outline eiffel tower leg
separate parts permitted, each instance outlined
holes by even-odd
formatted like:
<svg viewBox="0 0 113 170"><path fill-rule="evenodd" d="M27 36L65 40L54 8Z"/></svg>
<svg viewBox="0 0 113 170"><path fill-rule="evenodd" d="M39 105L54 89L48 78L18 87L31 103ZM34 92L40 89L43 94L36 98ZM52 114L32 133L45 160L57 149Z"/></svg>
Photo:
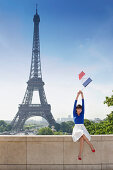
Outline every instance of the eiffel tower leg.
<svg viewBox="0 0 113 170"><path fill-rule="evenodd" d="M14 125L17 118L18 120L19 111L18 111L16 115L12 121L11 124L12 128Z"/></svg>
<svg viewBox="0 0 113 170"><path fill-rule="evenodd" d="M55 125L56 121L55 121L54 117L53 117L51 112L45 112L44 115L45 120L46 119L50 126L51 126Z"/></svg>
<svg viewBox="0 0 113 170"><path fill-rule="evenodd" d="M45 104L47 104L47 101L44 89L43 85L42 87L40 87L39 91L40 101L42 105Z"/></svg>
<svg viewBox="0 0 113 170"><path fill-rule="evenodd" d="M21 123L19 127L21 128L18 128L24 130L24 126L25 122L27 119L28 118L24 118Z"/></svg>
<svg viewBox="0 0 113 170"><path fill-rule="evenodd" d="M21 124L18 124L17 130L20 131L24 130L23 125L24 127L25 119L22 119L20 123Z"/></svg>
<svg viewBox="0 0 113 170"><path fill-rule="evenodd" d="M31 104L32 103L33 91L31 88L30 90L28 85L25 93L24 98L22 102L22 104L29 104L27 103Z"/></svg>
<svg viewBox="0 0 113 170"><path fill-rule="evenodd" d="M23 114L23 113L18 111L17 115L13 121L11 125L12 125L12 130L14 130L18 132L19 131L23 128L21 128L22 126L21 125L24 119Z"/></svg>
<svg viewBox="0 0 113 170"><path fill-rule="evenodd" d="M12 130L17 131L17 128L20 121L21 121L20 116L21 113L18 111L15 117L11 123L12 128L11 131L14 131Z"/></svg>

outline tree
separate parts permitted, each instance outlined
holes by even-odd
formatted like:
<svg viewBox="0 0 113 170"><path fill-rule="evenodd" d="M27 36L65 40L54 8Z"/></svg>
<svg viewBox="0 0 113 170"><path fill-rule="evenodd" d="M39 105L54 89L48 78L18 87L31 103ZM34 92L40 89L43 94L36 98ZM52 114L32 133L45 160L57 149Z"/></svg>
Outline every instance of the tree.
<svg viewBox="0 0 113 170"><path fill-rule="evenodd" d="M7 124L6 128L5 129L6 131L10 131L12 128L11 124Z"/></svg>
<svg viewBox="0 0 113 170"><path fill-rule="evenodd" d="M38 131L38 135L53 135L54 134L52 130L50 129L52 128L46 127L42 128L41 127Z"/></svg>
<svg viewBox="0 0 113 170"><path fill-rule="evenodd" d="M0 120L0 126L6 127L7 125L7 124L4 120Z"/></svg>
<svg viewBox="0 0 113 170"><path fill-rule="evenodd" d="M84 125L87 126L91 125L91 124L90 120L86 119L84 119Z"/></svg>
<svg viewBox="0 0 113 170"><path fill-rule="evenodd" d="M107 107L112 106L113 106L113 95L111 95L111 97L106 96L106 101L105 99L104 104L107 104L109 106ZM112 91L113 93L113 90Z"/></svg>
<svg viewBox="0 0 113 170"><path fill-rule="evenodd" d="M7 126L7 124L4 120L0 120L0 132L4 132Z"/></svg>
<svg viewBox="0 0 113 170"><path fill-rule="evenodd" d="M74 127L74 122L72 121L68 121L66 122L62 122L60 125L60 131L67 132L68 133L72 133L73 125Z"/></svg>
<svg viewBox="0 0 113 170"><path fill-rule="evenodd" d="M59 123L55 123L55 126L54 124L56 131L58 131L60 130L60 124Z"/></svg>

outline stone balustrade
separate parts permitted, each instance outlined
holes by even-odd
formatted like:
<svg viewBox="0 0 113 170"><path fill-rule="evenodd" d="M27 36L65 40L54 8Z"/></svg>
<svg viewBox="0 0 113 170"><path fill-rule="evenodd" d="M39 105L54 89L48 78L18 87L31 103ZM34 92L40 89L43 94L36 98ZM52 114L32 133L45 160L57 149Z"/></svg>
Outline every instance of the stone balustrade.
<svg viewBox="0 0 113 170"><path fill-rule="evenodd" d="M78 160L77 158L79 150L79 142L73 142L72 137L71 135L22 135L24 136L16 135L0 135L0 170L87 170L113 170L113 135L92 135L91 137L91 141L97 151L94 154L91 150L85 141L84 146L82 160Z"/></svg>

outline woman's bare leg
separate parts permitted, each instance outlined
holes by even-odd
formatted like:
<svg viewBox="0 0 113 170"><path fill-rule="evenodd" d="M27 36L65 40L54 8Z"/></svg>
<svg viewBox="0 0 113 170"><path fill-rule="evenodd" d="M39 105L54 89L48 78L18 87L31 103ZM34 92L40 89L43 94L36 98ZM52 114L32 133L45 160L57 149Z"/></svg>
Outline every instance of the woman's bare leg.
<svg viewBox="0 0 113 170"><path fill-rule="evenodd" d="M81 136L80 141L80 146L79 155L78 155L80 158L83 150L84 139L83 136Z"/></svg>
<svg viewBox="0 0 113 170"><path fill-rule="evenodd" d="M90 147L91 149L95 149L94 148L92 144L84 134L83 135L82 134L83 138L87 143Z"/></svg>

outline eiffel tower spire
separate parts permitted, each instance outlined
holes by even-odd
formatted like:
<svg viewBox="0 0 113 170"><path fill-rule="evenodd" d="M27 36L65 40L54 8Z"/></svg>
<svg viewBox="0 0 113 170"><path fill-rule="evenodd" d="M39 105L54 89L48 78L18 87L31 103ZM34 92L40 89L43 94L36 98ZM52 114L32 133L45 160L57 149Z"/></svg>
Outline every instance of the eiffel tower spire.
<svg viewBox="0 0 113 170"><path fill-rule="evenodd" d="M40 18L37 12L37 3L36 6L36 14L35 14L33 19L34 25L34 29L33 40L32 55L31 67L29 79L34 78L32 77L42 78L41 68L40 53L40 47L39 32L39 26Z"/></svg>
<svg viewBox="0 0 113 170"><path fill-rule="evenodd" d="M34 26L33 38L32 55L30 71L29 79L27 83L27 86L25 94L23 99L22 104L20 104L18 111L11 123L12 126L12 130L20 131L23 130L23 127L26 120L31 117L36 116L40 116L46 119L50 126L54 125L56 123L54 118L51 112L51 108L50 104L47 103L46 95L45 94L44 88L43 86L45 85L43 81L42 80L41 64L40 57L40 49L39 30L39 25L40 19L39 15L37 11L37 4L36 6L36 13L33 18ZM32 104L33 93L34 91L38 91L39 92L40 104Z"/></svg>
<svg viewBox="0 0 113 170"><path fill-rule="evenodd" d="M37 13L37 3L36 5L36 15Z"/></svg>

